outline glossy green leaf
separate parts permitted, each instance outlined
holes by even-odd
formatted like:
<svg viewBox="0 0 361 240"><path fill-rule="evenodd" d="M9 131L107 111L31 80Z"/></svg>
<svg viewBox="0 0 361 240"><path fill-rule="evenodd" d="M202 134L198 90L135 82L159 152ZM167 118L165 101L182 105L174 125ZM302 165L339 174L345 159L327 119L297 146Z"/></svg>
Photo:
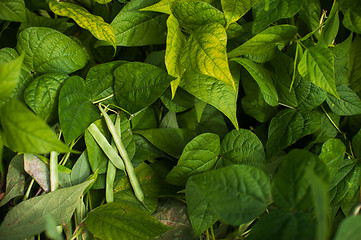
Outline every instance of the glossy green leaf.
<svg viewBox="0 0 361 240"><path fill-rule="evenodd" d="M34 154L24 153L24 169L39 185L45 192L49 192L50 190L50 174L48 165L35 155Z"/></svg>
<svg viewBox="0 0 361 240"><path fill-rule="evenodd" d="M249 222L264 212L270 200L270 181L267 175L261 170L252 166L240 165L234 165L196 175L189 178L186 187L186 195L189 188L201 192L198 194L202 195L201 202L204 198L208 202L211 209L213 211L225 222L232 225L238 225Z"/></svg>
<svg viewBox="0 0 361 240"><path fill-rule="evenodd" d="M361 216L359 215L355 215L357 216L351 216L344 219L340 224L335 235L335 236L334 240L341 240L345 239L352 240L357 240L359 237L359 233L361 229Z"/></svg>
<svg viewBox="0 0 361 240"><path fill-rule="evenodd" d="M361 114L361 101L358 95L347 86L345 85L339 85L341 86L337 86L337 92L340 98L341 99L338 99L332 95L329 94L327 99L327 103L331 110L335 113L342 116L347 116Z"/></svg>
<svg viewBox="0 0 361 240"><path fill-rule="evenodd" d="M225 19L224 14L216 8L209 4L203 1L191 0L186 1L179 1L175 2L171 8L172 12L179 22L182 27L189 31L193 31L200 27L202 27L208 24L217 23L224 26L226 22Z"/></svg>
<svg viewBox="0 0 361 240"><path fill-rule="evenodd" d="M26 9L24 0L0 0L0 19L11 21L19 22L23 22L26 21Z"/></svg>
<svg viewBox="0 0 361 240"><path fill-rule="evenodd" d="M113 0L97 0L95 1L101 4L105 4L110 2Z"/></svg>
<svg viewBox="0 0 361 240"><path fill-rule="evenodd" d="M56 119L57 115L58 103L60 89L65 81L69 76L65 74L57 73L46 73L36 78L29 84L24 93L24 97L27 104L36 114L38 116L47 122L51 122L51 121Z"/></svg>
<svg viewBox="0 0 361 240"><path fill-rule="evenodd" d="M253 55L259 55L266 54L272 51L276 48L278 44L283 43L290 41L294 39L297 33L297 27L290 25L277 25L271 27L256 35L247 41L243 44L229 52L228 55L230 59L238 57L242 55L252 54ZM262 0L258 2L263 2Z"/></svg>
<svg viewBox="0 0 361 240"><path fill-rule="evenodd" d="M231 120L236 129L238 125L236 114L237 107L236 104L238 95L232 86L221 81L213 77L201 74L197 72L186 71L182 76L181 87L185 90L199 99L215 107Z"/></svg>
<svg viewBox="0 0 361 240"><path fill-rule="evenodd" d="M84 67L87 62L87 58L83 49L77 43L67 36L53 29L42 27L30 27L19 33L16 50L21 53L25 51L24 63L28 65L33 71L39 74L49 72L65 73L68 74L80 69Z"/></svg>
<svg viewBox="0 0 361 240"><path fill-rule="evenodd" d="M20 76L22 64L24 58L24 54L15 59L6 63L4 63L0 64L0 101L3 101L11 95L18 84L18 80Z"/></svg>
<svg viewBox="0 0 361 240"><path fill-rule="evenodd" d="M97 101L102 99L111 97L111 100L101 101L105 104L112 101L114 98L110 96L114 93L113 87L114 83L114 70L118 67L127 62L123 61L112 61L114 62L109 62L102 64L97 65L89 70L86 77L86 83L85 81L87 91L92 101Z"/></svg>
<svg viewBox="0 0 361 240"><path fill-rule="evenodd" d="M264 68L259 64L255 63L250 60L241 58L236 58L238 59L234 59L237 63L241 64L251 75L257 83L261 91L266 102L271 106L277 106L278 104L278 95L274 85L271 72Z"/></svg>
<svg viewBox="0 0 361 240"><path fill-rule="evenodd" d="M138 179L145 196L143 205L135 196L133 190L129 181L128 176L124 176L115 183L114 184L114 202L119 202L139 209L143 209L149 212L149 213L153 213L157 208L158 202L158 197L161 187L161 180L155 172L147 163L142 163L135 168L135 173Z"/></svg>
<svg viewBox="0 0 361 240"><path fill-rule="evenodd" d="M344 41L339 44L335 45L335 47L330 48L334 56L335 62L334 61L335 75L335 80L336 86L342 85L346 85L350 86L349 84L348 73L350 64L350 60L351 50L352 44L353 34L350 34L348 38Z"/></svg>
<svg viewBox="0 0 361 240"><path fill-rule="evenodd" d="M147 11L152 11L159 12L167 14L171 14L171 8L174 2L179 1L177 0L160 0L160 1L150 6L146 7L140 10Z"/></svg>
<svg viewBox="0 0 361 240"><path fill-rule="evenodd" d="M179 27L178 21L173 15L169 15L167 22L167 35L165 59L165 64L169 75L178 78L183 74L184 70L183 66L180 63L180 59L181 53L185 43L186 39ZM177 88L179 84L180 79L172 81L171 85L172 89L172 96L174 97Z"/></svg>
<svg viewBox="0 0 361 240"><path fill-rule="evenodd" d="M117 46L140 46L154 44L161 44L165 43L166 37L166 23L167 15L151 12L143 11L139 11L139 9L149 6L157 1L153 0L151 1L132 1L125 6L117 15L110 24L113 28L115 33L116 43Z"/></svg>
<svg viewBox="0 0 361 240"><path fill-rule="evenodd" d="M318 112L311 111L286 109L279 112L271 121L269 127L268 138L266 146L266 153L268 157L273 156L278 153L285 148L296 142L296 141L305 136L313 133L320 128L320 118Z"/></svg>
<svg viewBox="0 0 361 240"><path fill-rule="evenodd" d="M61 152L68 152L69 150L57 137L51 128L18 100L13 100L10 102L3 106L0 110L0 118L3 131L3 138L5 145L18 152L37 153L48 153L52 151Z"/></svg>
<svg viewBox="0 0 361 240"><path fill-rule="evenodd" d="M127 239L132 240L145 239L153 239L169 229L169 228L158 221L144 211L137 208L120 203L115 202L100 206L88 213L85 222L86 229L90 231L95 237L106 240L117 239Z"/></svg>
<svg viewBox="0 0 361 240"><path fill-rule="evenodd" d="M330 178L332 180L338 171L340 165L344 157L346 150L346 148L342 141L338 139L331 139L327 141L322 145L322 147L321 152L319 156L319 160L320 159L324 162L327 167L329 172Z"/></svg>
<svg viewBox="0 0 361 240"><path fill-rule="evenodd" d="M84 8L78 5L66 2L58 2L54 0L49 2L49 7L55 14L71 18L81 27L90 31L95 38L102 40L109 42L115 49L116 43L115 38L115 34L112 27L107 23L99 16L94 15L90 13Z"/></svg>
<svg viewBox="0 0 361 240"><path fill-rule="evenodd" d="M115 97L119 106L131 113L135 113L147 107L157 100L169 86L171 80L171 77L162 69L149 64L137 62L130 62L122 65L115 69L114 73L115 77L114 87Z"/></svg>
<svg viewBox="0 0 361 240"><path fill-rule="evenodd" d="M155 128L157 129L138 130L133 132L140 135L144 137L151 143L158 148L168 154L175 157L179 157L187 143L197 135L189 129L184 129L178 128L180 129L168 128Z"/></svg>
<svg viewBox="0 0 361 240"><path fill-rule="evenodd" d="M0 202L0 207L2 206L12 199L16 197L21 196L25 193L25 181L26 173L24 170L24 162L23 155L16 155L11 161L9 165L6 178L6 182L5 195Z"/></svg>
<svg viewBox="0 0 361 240"><path fill-rule="evenodd" d="M226 50L227 38L226 32L223 26L218 23L202 25L194 31L188 39L184 47L181 59L182 64L188 71L197 71L201 73L215 78L232 86L235 91L237 87L235 81L232 76L229 68Z"/></svg>
<svg viewBox="0 0 361 240"><path fill-rule="evenodd" d="M185 185L189 177L198 173L204 172L209 170L213 168L218 158L218 155L220 151L220 139L218 135L211 133L206 133L199 135L193 139L187 144L183 150L182 154L177 164L169 173L166 178L166 181L174 185L186 186Z"/></svg>
<svg viewBox="0 0 361 240"><path fill-rule="evenodd" d="M223 140L221 146L221 150L222 164L225 165L242 164L257 167L265 171L266 171L266 160L264 151L262 143L254 133L248 130L244 129L240 129L238 130L234 130L228 133Z"/></svg>
<svg viewBox="0 0 361 240"><path fill-rule="evenodd" d="M77 160L73 166L72 169L70 177L71 179L72 185L76 185L81 183L85 181L90 175L90 166L88 156L86 151L84 151Z"/></svg>
<svg viewBox="0 0 361 240"><path fill-rule="evenodd" d="M344 15L343 24L345 27L352 31L360 34L361 32L361 20L360 9L359 3L356 3L356 1L354 1L353 6L347 9L343 10Z"/></svg>
<svg viewBox="0 0 361 240"><path fill-rule="evenodd" d="M275 204L281 207L291 209L306 209L312 207L312 195L310 187L311 184L305 171L309 168L319 174L322 179L328 179L328 173L323 163L319 161L317 157L311 153L305 150L293 149L284 158L275 175L272 184L272 195Z"/></svg>
<svg viewBox="0 0 361 240"><path fill-rule="evenodd" d="M233 0L221 0L222 8L228 25L238 20L245 14L255 5L258 0L249 0L245 1Z"/></svg>
<svg viewBox="0 0 361 240"><path fill-rule="evenodd" d="M289 18L295 15L300 9L302 5L303 0L287 0L289 1L281 0L269 0L268 4L268 8L266 8L266 1L258 1L253 9L253 14L254 20L252 29L253 33L257 33L261 31L266 27L277 20L285 18Z"/></svg>
<svg viewBox="0 0 361 240"><path fill-rule="evenodd" d="M320 47L312 47L307 49L304 54L298 66L298 70L300 74L304 77L308 77L311 82L330 93L339 99L339 96L336 89L334 67L334 58L332 53L329 49Z"/></svg>
<svg viewBox="0 0 361 240"><path fill-rule="evenodd" d="M9 239L9 240L29 238L36 234L39 234L46 230L46 216L49 215L53 217L57 225L61 225L66 223L70 220L84 190L92 181L87 181L82 184L67 188L60 189L22 202L17 205L7 213L4 220L0 226L1 239Z"/></svg>
<svg viewBox="0 0 361 240"><path fill-rule="evenodd" d="M304 240L315 239L315 226L312 218L308 215L302 212L292 212L282 209L274 210L263 216L256 222L249 235L249 240L257 240L261 239L265 240L284 239Z"/></svg>
<svg viewBox="0 0 361 240"><path fill-rule="evenodd" d="M323 103L326 100L327 96L327 92L321 88L312 83L308 80L304 78L303 78L299 75L297 75L294 86L296 95L297 96L298 104L301 110L302 109L311 110L316 107Z"/></svg>
<svg viewBox="0 0 361 240"><path fill-rule="evenodd" d="M87 92L84 80L78 76L73 76L68 78L62 87L59 96L59 119L61 128L64 135L65 142L69 143L74 140L78 137L86 130L89 125L100 117L100 113L90 100L88 92Z"/></svg>

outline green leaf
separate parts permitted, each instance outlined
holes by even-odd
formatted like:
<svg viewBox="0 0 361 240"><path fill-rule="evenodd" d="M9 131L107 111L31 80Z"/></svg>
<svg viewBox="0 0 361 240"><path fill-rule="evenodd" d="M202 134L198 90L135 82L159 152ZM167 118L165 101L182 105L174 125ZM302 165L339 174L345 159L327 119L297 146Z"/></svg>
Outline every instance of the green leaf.
<svg viewBox="0 0 361 240"><path fill-rule="evenodd" d="M262 143L254 133L248 130L244 129L240 129L238 130L234 130L228 133L223 140L221 146L221 150L222 164L225 165L243 164L252 166L257 167L265 171L266 171L266 160L264 151Z"/></svg>
<svg viewBox="0 0 361 240"><path fill-rule="evenodd" d="M360 9L361 9L359 5L360 4L355 1L354 0L353 6L347 9L343 10L344 17L343 20L343 25L348 29L356 33L361 33L361 20Z"/></svg>
<svg viewBox="0 0 361 240"><path fill-rule="evenodd" d="M191 32L195 30L200 27L202 27L208 24L212 24L217 23L223 26L225 25L226 21L223 13L216 8L206 2L194 0L190 0L186 1L179 1L175 2L171 9L173 14L178 20L181 26L187 30Z"/></svg>
<svg viewBox="0 0 361 240"><path fill-rule="evenodd" d="M222 8L228 25L238 20L244 15L255 5L258 0L248 0L244 1L234 0L221 0Z"/></svg>
<svg viewBox="0 0 361 240"><path fill-rule="evenodd" d="M12 199L16 197L24 195L25 189L25 181L26 173L24 170L24 162L23 155L16 155L11 161L8 168L6 179L6 189L4 198L0 201L0 207L2 206Z"/></svg>
<svg viewBox="0 0 361 240"><path fill-rule="evenodd" d="M88 213L85 222L86 229L90 231L95 237L105 240L120 239L138 240L139 239L153 239L169 229L169 228L158 221L144 211L137 208L120 203L115 202L100 206Z"/></svg>
<svg viewBox="0 0 361 240"><path fill-rule="evenodd" d="M338 3L337 4L333 6L329 15L326 21L320 37L317 43L318 46L327 47L333 43L334 42L338 32L339 28Z"/></svg>
<svg viewBox="0 0 361 240"><path fill-rule="evenodd" d="M206 133L199 135L193 139L187 144L183 150L182 154L177 164L169 173L166 178L166 181L174 185L185 186L187 181L189 177L198 173L204 172L209 170L213 168L218 158L218 155L220 151L220 140L219 136L213 133Z"/></svg>
<svg viewBox="0 0 361 240"><path fill-rule="evenodd" d="M356 35L351 45L351 49L349 55L350 62L349 63L348 76L350 87L353 90L358 94L361 90L361 52L358 50L361 49L361 39L359 35Z"/></svg>
<svg viewBox="0 0 361 240"><path fill-rule="evenodd" d="M177 20L173 15L169 15L167 22L167 35L165 59L165 64L169 75L173 76L178 78L182 76L184 69L180 63L180 59L181 53L185 43L186 39L179 27L179 24ZM172 97L174 97L177 88L179 84L180 79L176 79L171 83L172 91Z"/></svg>
<svg viewBox="0 0 361 240"><path fill-rule="evenodd" d="M266 8L266 1L258 1L253 9L253 14L254 20L252 29L253 33L257 33L261 31L266 27L272 23L280 19L286 18L290 18L296 14L300 9L302 5L303 0L287 0L289 1L281 0L268 0L268 8Z"/></svg>
<svg viewBox="0 0 361 240"><path fill-rule="evenodd" d="M249 240L257 240L261 239L266 240L283 239L304 240L315 239L315 227L314 223L312 219L308 214L301 212L292 212L282 209L271 211L271 212L261 217L255 224L252 228L252 230L249 235Z"/></svg>
<svg viewBox="0 0 361 240"><path fill-rule="evenodd" d="M2 239L22 239L29 238L36 234L39 234L46 229L47 214L53 217L57 225L61 225L70 221L72 215L77 206L81 196L86 187L91 183L91 181L87 181L82 184L67 188L60 189L22 202L17 205L9 211L0 227L0 232Z"/></svg>
<svg viewBox="0 0 361 240"><path fill-rule="evenodd" d="M266 69L262 67L262 65L255 63L250 60L241 58L236 58L238 59L234 59L237 63L241 64L251 75L257 83L261 91L265 101L271 106L278 106L278 95L274 85L271 73Z"/></svg>
<svg viewBox="0 0 361 240"><path fill-rule="evenodd" d="M154 4L154 5L149 6L142 9L140 10L145 11L152 11L159 12L167 14L171 14L171 8L174 2L179 1L177 0L160 0L159 2Z"/></svg>
<svg viewBox="0 0 361 240"><path fill-rule="evenodd" d="M53 72L69 74L84 67L87 62L87 57L80 45L67 36L53 29L42 27L29 27L18 34L17 51L21 53L25 51L24 63L28 65L33 71L39 74L49 72Z"/></svg>
<svg viewBox="0 0 361 240"><path fill-rule="evenodd" d="M100 115L96 107L92 103L89 99L89 94L87 93L84 81L81 77L77 76L72 76L66 80L60 91L59 98L59 120L62 131L64 135L65 142L69 143L74 140L78 137L86 130L89 125L100 117Z"/></svg>
<svg viewBox="0 0 361 240"><path fill-rule="evenodd" d="M339 96L336 89L335 79L334 64L334 58L332 53L329 49L320 47L312 47L307 49L304 54L298 66L298 70L301 76L309 78L311 82L330 93L339 99Z"/></svg>
<svg viewBox="0 0 361 240"><path fill-rule="evenodd" d="M310 208L312 205L312 199L310 186L311 184L306 173L306 169L309 168L314 171L322 177L322 179L327 179L328 174L323 163L319 161L317 157L311 153L305 150L293 149L286 156L279 167L277 172L274 176L272 184L272 194L274 202L277 206L289 209L299 209L301 210Z"/></svg>
<svg viewBox="0 0 361 240"><path fill-rule="evenodd" d="M334 56L335 62L334 61L335 73L335 80L336 86L341 85L349 85L348 73L349 69L350 62L351 48L352 44L353 34L350 34L348 38L346 40L332 48L330 48Z"/></svg>
<svg viewBox="0 0 361 240"><path fill-rule="evenodd" d="M345 239L352 240L357 240L359 237L359 233L361 229L361 216L359 215L355 215L357 216L351 216L344 219L343 220L340 224L335 235L335 236L334 240L341 240Z"/></svg>
<svg viewBox="0 0 361 240"><path fill-rule="evenodd" d="M165 43L166 34L166 23L167 15L151 12L139 11L139 9L146 7L156 2L156 0L150 1L132 1L125 6L118 14L110 24L113 28L115 33L116 43L117 46L141 46L153 44L161 44Z"/></svg>
<svg viewBox="0 0 361 240"><path fill-rule="evenodd" d="M320 0L303 0L303 4L302 7L299 12L299 15L301 18L307 25L311 31L312 31L316 30L319 26L322 11L321 10L321 5ZM317 39L319 37L319 33L317 30L314 35Z"/></svg>
<svg viewBox="0 0 361 240"><path fill-rule="evenodd" d="M66 2L58 2L54 0L49 1L49 7L55 14L71 18L81 27L90 31L94 37L100 40L104 40L108 42L115 48L116 48L115 34L112 27L107 23L99 16L94 15L90 13L84 8L78 5Z"/></svg>
<svg viewBox="0 0 361 240"><path fill-rule="evenodd" d="M39 185L45 192L49 192L50 190L50 174L49 170L48 165L35 155L34 154L24 153L24 169Z"/></svg>
<svg viewBox="0 0 361 240"><path fill-rule="evenodd" d="M0 64L0 101L3 101L11 95L18 84L18 80L20 76L22 64L24 58L24 54L15 59L6 63L4 63Z"/></svg>
<svg viewBox="0 0 361 240"><path fill-rule="evenodd" d="M143 209L151 214L157 209L158 203L158 196L161 189L161 180L153 169L146 163L142 163L135 168L135 173L145 196L144 203L139 202L139 200L135 196L131 184L130 184L128 176L124 176L115 183L114 184L114 202L119 202L138 209Z"/></svg>
<svg viewBox="0 0 361 240"><path fill-rule="evenodd" d="M114 87L115 97L119 106L131 113L135 113L149 106L159 98L168 87L172 79L164 70L155 66L149 64L138 62L130 62L122 65L115 69L114 73L115 77Z"/></svg>
<svg viewBox="0 0 361 240"><path fill-rule="evenodd" d="M238 94L237 93L232 86L213 77L201 74L197 72L186 71L182 76L181 87L185 90L199 99L215 107L231 120L236 129L238 128L237 115L236 117L237 106L236 106Z"/></svg>
<svg viewBox="0 0 361 240"><path fill-rule="evenodd" d="M61 87L65 81L69 76L65 74L57 73L46 73L36 78L29 84L24 93L24 97L27 104L36 114L38 116L46 122L50 122L57 119L59 93Z"/></svg>
<svg viewBox="0 0 361 240"><path fill-rule="evenodd" d="M179 129L171 128L155 128L157 129L138 130L133 132L140 135L144 137L151 143L158 148L168 154L174 157L178 157L182 154L183 149L189 141L195 137L196 133L188 129L184 129L178 128Z"/></svg>
<svg viewBox="0 0 361 240"><path fill-rule="evenodd" d="M344 157L346 150L346 148L342 141L338 139L329 139L329 140L325 142L322 146L321 152L319 156L319 160L320 159L324 162L328 169L331 181L334 178L339 169L339 167Z"/></svg>
<svg viewBox="0 0 361 240"><path fill-rule="evenodd" d="M9 21L22 22L26 21L26 9L24 0L0 0L0 19L1 19Z"/></svg>
<svg viewBox="0 0 361 240"><path fill-rule="evenodd" d="M127 62L123 61L112 61L114 62L109 62L92 67L88 72L86 78L86 83L85 81L87 91L92 101L97 101L105 98L109 98L114 92L113 88L114 82L114 70L118 67ZM101 102L105 104L113 101L110 100Z"/></svg>
<svg viewBox="0 0 361 240"><path fill-rule="evenodd" d="M361 157L361 128L357 133L352 139L352 145L353 151L355 155L356 158L360 159Z"/></svg>
<svg viewBox="0 0 361 240"><path fill-rule="evenodd" d="M113 0L96 0L97 3L104 4L111 2Z"/></svg>
<svg viewBox="0 0 361 240"><path fill-rule="evenodd" d="M347 86L345 85L340 85L338 86L337 87L337 92L340 98L340 99L337 98L332 95L329 94L327 99L327 103L331 110L335 113L342 116L347 116L361 114L361 101L358 95Z"/></svg>
<svg viewBox="0 0 361 240"><path fill-rule="evenodd" d="M80 156L75 163L72 168L71 174L70 176L72 185L76 185L81 183L85 181L90 175L91 174L90 170L90 166L87 153L85 150Z"/></svg>
<svg viewBox="0 0 361 240"><path fill-rule="evenodd" d="M256 35L250 39L240 46L234 49L228 53L228 58L232 59L240 56L250 54L255 55L259 55L266 54L273 51L279 44L288 42L294 39L297 33L297 27L290 25L277 25L271 27ZM261 2L263 1L258 1Z"/></svg>
<svg viewBox="0 0 361 240"><path fill-rule="evenodd" d="M197 201L203 201L204 198L209 204L212 211L213 211L225 222L232 225L238 225L249 222L264 212L270 200L270 181L267 175L261 170L252 166L242 165L234 165L192 176L188 181L186 187L186 197L188 189L199 191L199 195L203 196Z"/></svg>
<svg viewBox="0 0 361 240"><path fill-rule="evenodd" d="M273 156L285 148L291 145L301 138L305 136L313 133L320 128L320 118L318 113L313 111L285 109L279 112L271 121L269 127L268 138L266 146L266 151L268 158Z"/></svg>
<svg viewBox="0 0 361 240"><path fill-rule="evenodd" d="M3 138L5 145L18 152L37 153L48 153L52 151L61 152L68 152L69 150L57 137L51 128L18 100L15 99L0 108L0 117L3 133Z"/></svg>
<svg viewBox="0 0 361 240"><path fill-rule="evenodd" d="M203 25L195 30L188 39L184 47L181 58L181 63L188 71L198 71L199 73L213 77L232 86L235 91L238 87L235 82L231 74L228 62L226 50L227 40L227 35L223 26L218 23L209 24Z"/></svg>

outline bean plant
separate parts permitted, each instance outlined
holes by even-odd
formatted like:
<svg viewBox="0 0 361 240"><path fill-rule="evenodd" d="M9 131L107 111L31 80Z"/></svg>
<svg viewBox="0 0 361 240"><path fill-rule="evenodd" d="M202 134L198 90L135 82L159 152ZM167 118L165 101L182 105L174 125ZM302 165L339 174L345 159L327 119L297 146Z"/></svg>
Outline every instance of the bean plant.
<svg viewBox="0 0 361 240"><path fill-rule="evenodd" d="M361 162L361 4L358 0L9 0L0 0L0 239L78 239L130 239L180 239L237 239L256 240L277 239L353 240L360 239L361 223Z"/></svg>

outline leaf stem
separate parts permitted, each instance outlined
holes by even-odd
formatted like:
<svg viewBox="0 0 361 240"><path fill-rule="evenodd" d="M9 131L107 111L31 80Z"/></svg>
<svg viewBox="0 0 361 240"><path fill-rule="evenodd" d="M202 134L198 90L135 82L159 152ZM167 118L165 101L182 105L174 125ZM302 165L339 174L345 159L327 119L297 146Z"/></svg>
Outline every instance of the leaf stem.
<svg viewBox="0 0 361 240"><path fill-rule="evenodd" d="M31 189L35 181L33 178L32 179L25 194L23 198L24 201L28 199L30 194Z"/></svg>
<svg viewBox="0 0 361 240"><path fill-rule="evenodd" d="M91 103L96 104L97 104L102 102L114 96L114 93L113 93L108 96L101 99L97 100Z"/></svg>

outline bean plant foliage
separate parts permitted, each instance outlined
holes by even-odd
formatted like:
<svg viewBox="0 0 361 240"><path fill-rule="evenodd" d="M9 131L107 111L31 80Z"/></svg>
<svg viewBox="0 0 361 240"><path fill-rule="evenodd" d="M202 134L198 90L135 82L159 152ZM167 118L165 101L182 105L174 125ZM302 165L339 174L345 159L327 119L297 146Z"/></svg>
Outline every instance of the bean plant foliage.
<svg viewBox="0 0 361 240"><path fill-rule="evenodd" d="M361 4L357 0L78 0L0 0L0 239L250 239L307 239L328 240L359 239L361 228L361 194L360 190L361 170Z"/></svg>

